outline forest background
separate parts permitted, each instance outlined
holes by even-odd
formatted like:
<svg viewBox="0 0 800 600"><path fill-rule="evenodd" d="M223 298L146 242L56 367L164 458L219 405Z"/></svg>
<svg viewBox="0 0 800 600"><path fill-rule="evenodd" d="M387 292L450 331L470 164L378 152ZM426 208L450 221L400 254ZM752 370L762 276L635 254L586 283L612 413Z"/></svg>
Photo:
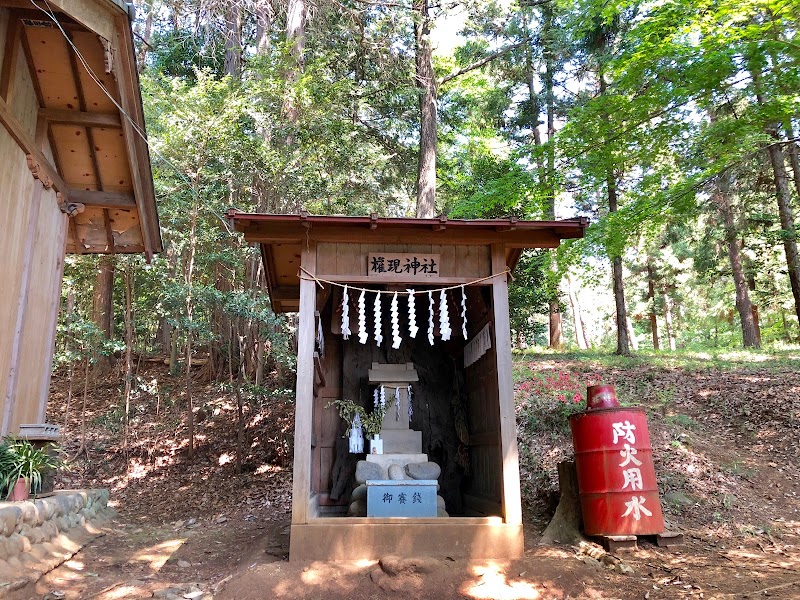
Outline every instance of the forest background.
<svg viewBox="0 0 800 600"><path fill-rule="evenodd" d="M618 353L793 345L800 341L800 266L795 218L800 192L800 72L799 5L791 0L603 0L442 1L420 0L140 0L134 22L141 82L165 251L147 264L137 256L71 256L66 261L56 369L101 373L124 354L126 423L132 397L148 383L135 375L141 355L169 355L172 373L189 373L194 359L208 380L227 381L237 390L239 412L248 395L292 394L293 320L272 314L263 286L260 255L225 223L227 208L263 212L399 216L544 219L590 216L586 239L565 241L558 250L526 253L510 290L513 337L519 348L538 346L613 349ZM185 377L190 431L193 420L191 377Z"/></svg>

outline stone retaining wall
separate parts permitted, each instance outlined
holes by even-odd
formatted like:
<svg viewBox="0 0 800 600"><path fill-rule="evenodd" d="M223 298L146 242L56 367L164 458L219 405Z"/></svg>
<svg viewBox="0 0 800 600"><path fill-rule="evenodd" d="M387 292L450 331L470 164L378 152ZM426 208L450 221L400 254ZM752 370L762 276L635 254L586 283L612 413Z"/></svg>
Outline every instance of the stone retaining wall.
<svg viewBox="0 0 800 600"><path fill-rule="evenodd" d="M0 502L0 599L9 592L37 580L42 575L71 557L86 543L102 533L95 527L113 516L115 512L108 507L109 491L104 489L60 491L50 496L22 502Z"/></svg>

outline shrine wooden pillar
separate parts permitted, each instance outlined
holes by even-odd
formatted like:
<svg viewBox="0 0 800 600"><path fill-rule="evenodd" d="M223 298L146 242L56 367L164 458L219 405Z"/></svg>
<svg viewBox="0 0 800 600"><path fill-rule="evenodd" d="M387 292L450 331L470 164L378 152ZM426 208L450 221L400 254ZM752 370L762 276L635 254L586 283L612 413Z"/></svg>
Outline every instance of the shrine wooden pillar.
<svg viewBox="0 0 800 600"><path fill-rule="evenodd" d="M517 525L522 523L520 482L519 481L519 460L516 433L516 419L514 406L510 324L508 301L508 279L505 247L501 244L493 244L491 248L492 273L499 274L492 281L496 352L502 465L502 496L503 516L506 524Z"/></svg>
<svg viewBox="0 0 800 600"><path fill-rule="evenodd" d="M299 286L300 290L299 319L297 337L298 341L296 395L295 404L295 425L292 506L292 525L308 523L311 488L312 436L314 392L313 388L314 372L313 358L315 338L316 282L301 275ZM316 276L317 249L315 240L306 240L301 253L301 267L312 276ZM292 535L291 540L293 545L297 537Z"/></svg>

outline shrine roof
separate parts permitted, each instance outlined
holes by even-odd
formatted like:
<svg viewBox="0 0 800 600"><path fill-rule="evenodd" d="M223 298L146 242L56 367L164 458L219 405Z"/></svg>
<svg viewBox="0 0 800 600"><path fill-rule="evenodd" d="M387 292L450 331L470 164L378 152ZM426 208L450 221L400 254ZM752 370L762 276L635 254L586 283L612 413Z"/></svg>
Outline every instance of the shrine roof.
<svg viewBox="0 0 800 600"><path fill-rule="evenodd" d="M368 216L331 216L300 214L245 213L232 209L226 215L236 230L243 233L247 241L260 244L267 284L275 312L288 312L296 310L299 302L300 261L303 247L309 241L347 245L362 244L362 254L373 250L375 244L384 244L387 251L399 251L408 246L428 245L437 247L456 246L486 246L497 244L504 245L508 270L513 270L525 248L556 248L562 239L582 238L589 221L584 217L563 220L545 221L521 220L514 218L465 220L440 217L423 219ZM355 277L354 282L363 278Z"/></svg>
<svg viewBox="0 0 800 600"><path fill-rule="evenodd" d="M51 0L42 3L29 0L0 0L0 24L4 35L0 36L0 126L5 127L25 154L40 178L59 193L71 217L66 244L67 253L145 253L149 256L163 249L160 232L132 32L133 6L120 0Z"/></svg>

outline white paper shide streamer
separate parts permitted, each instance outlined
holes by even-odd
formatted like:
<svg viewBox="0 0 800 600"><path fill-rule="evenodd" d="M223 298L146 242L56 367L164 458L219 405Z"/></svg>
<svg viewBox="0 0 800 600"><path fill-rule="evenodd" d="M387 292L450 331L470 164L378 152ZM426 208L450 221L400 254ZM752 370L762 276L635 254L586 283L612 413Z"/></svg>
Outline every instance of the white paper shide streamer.
<svg viewBox="0 0 800 600"><path fill-rule="evenodd" d="M439 306L440 314L439 316L441 337L443 341L447 341L450 339L452 332L450 324L448 304L445 290L440 290L440 297Z"/></svg>
<svg viewBox="0 0 800 600"><path fill-rule="evenodd" d="M376 387L373 394L374 404L373 404L375 408L378 408L380 400L379 391L380 390Z"/></svg>
<svg viewBox="0 0 800 600"><path fill-rule="evenodd" d="M429 344L433 346L434 340L434 303L433 298L432 291L428 291L429 309L428 337Z"/></svg>
<svg viewBox="0 0 800 600"><path fill-rule="evenodd" d="M408 415L409 423L411 422L413 414L412 401L412 388L410 384L407 387L408 409Z"/></svg>
<svg viewBox="0 0 800 600"><path fill-rule="evenodd" d="M374 339L379 347L382 343L383 339L382 330L382 315L381 294L377 293L375 298L373 314L374 316Z"/></svg>
<svg viewBox="0 0 800 600"><path fill-rule="evenodd" d="M346 284L343 289L342 308L342 324L341 329L344 340L347 340L351 334L349 314L349 300L348 287Z"/></svg>
<svg viewBox="0 0 800 600"><path fill-rule="evenodd" d="M466 298L465 287L461 285L461 316L462 334L464 339L467 340L467 326L466 309Z"/></svg>
<svg viewBox="0 0 800 600"><path fill-rule="evenodd" d="M349 440L349 451L356 454L364 452L364 441L361 420L359 414L356 414L351 424Z"/></svg>
<svg viewBox="0 0 800 600"><path fill-rule="evenodd" d="M358 306L359 314L358 318L359 336L359 342L364 345L368 341L369 335L366 322L366 305L365 290L362 290L358 301Z"/></svg>
<svg viewBox="0 0 800 600"><path fill-rule="evenodd" d="M398 349L403 341L400 335L398 307L398 294L396 291L392 297L390 308L392 328L392 338L393 336L392 348Z"/></svg>
<svg viewBox="0 0 800 600"><path fill-rule="evenodd" d="M400 421L401 415L401 410L400 406L401 402L400 393L400 388L396 386L395 391L396 418L396 421Z"/></svg>
<svg viewBox="0 0 800 600"><path fill-rule="evenodd" d="M380 393L379 400L380 406L382 410L385 410L386 404L386 399L385 388L382 384L380 387Z"/></svg>
<svg viewBox="0 0 800 600"><path fill-rule="evenodd" d="M411 289L406 289L409 295L408 302L409 334L411 338L415 338L419 328L416 323L416 319L415 294L415 290Z"/></svg>

